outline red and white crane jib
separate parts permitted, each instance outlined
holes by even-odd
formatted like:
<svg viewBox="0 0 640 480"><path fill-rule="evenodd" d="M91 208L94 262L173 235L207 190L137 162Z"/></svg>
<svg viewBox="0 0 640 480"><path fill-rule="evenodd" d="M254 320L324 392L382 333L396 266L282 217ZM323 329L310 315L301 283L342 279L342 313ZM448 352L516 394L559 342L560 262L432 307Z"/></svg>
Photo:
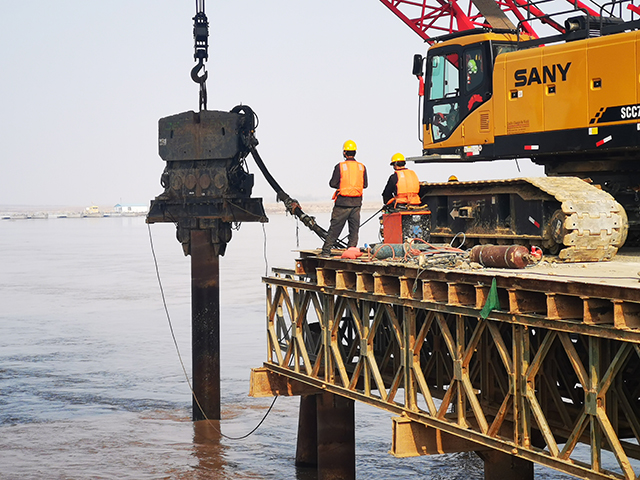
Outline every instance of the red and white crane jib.
<svg viewBox="0 0 640 480"><path fill-rule="evenodd" d="M580 0L558 0L551 2L539 2L528 0L379 0L416 33L427 42L431 44L436 37L452 33L491 25L487 18L499 19L512 24L519 24L522 31L535 38L539 36L531 20L537 20L559 32L564 32L564 26L547 15L562 9L564 5L587 12L594 17L599 16L600 4L593 0L587 0L593 7ZM541 9L542 3L550 11L546 12ZM606 0L600 0L603 5ZM634 12L634 8L628 7Z"/></svg>

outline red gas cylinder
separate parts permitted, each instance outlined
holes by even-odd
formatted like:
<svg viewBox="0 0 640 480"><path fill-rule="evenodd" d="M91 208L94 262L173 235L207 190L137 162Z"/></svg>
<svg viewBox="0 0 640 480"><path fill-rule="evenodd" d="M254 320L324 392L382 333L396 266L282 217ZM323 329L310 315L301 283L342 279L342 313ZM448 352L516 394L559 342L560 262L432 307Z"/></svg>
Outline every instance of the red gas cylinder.
<svg viewBox="0 0 640 480"><path fill-rule="evenodd" d="M486 245L477 245L472 248L470 254L471 261L475 262L487 267L512 268L523 268L535 262L527 247L519 245L504 246Z"/></svg>

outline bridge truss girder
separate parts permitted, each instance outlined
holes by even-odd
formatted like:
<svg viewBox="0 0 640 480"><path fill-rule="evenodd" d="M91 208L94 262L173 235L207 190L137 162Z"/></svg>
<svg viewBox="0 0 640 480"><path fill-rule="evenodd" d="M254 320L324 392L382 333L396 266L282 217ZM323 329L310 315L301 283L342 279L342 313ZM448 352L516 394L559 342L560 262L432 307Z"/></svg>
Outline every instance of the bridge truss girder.
<svg viewBox="0 0 640 480"><path fill-rule="evenodd" d="M640 459L640 341L623 333L598 336L596 328L558 322L540 322L540 327L524 315L491 314L486 320L479 317L479 308L445 305L413 299L329 288L297 279L266 277L267 289L268 358L261 372L279 376L297 385L298 393L323 390L384 409L429 430L466 441L458 445L459 450L497 450L583 478L636 479L631 459ZM395 443L392 451L399 456L435 452L425 443L408 452ZM618 465L611 471L602 467L602 452L612 451ZM590 462L575 458L578 443L589 445ZM394 428L404 422L394 421Z"/></svg>

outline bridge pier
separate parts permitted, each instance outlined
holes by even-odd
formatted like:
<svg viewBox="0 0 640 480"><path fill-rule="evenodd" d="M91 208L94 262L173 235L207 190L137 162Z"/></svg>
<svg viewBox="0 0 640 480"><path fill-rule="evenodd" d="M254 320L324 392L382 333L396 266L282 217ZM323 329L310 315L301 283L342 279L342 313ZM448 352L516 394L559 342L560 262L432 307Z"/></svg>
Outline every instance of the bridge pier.
<svg viewBox="0 0 640 480"><path fill-rule="evenodd" d="M296 451L296 466L304 468L317 468L318 480L355 480L355 430L354 401L328 392L324 392L320 394L301 395L299 416L297 446Z"/></svg>
<svg viewBox="0 0 640 480"><path fill-rule="evenodd" d="M355 459L355 430L354 401L328 392L317 395L317 440L318 480L355 480L356 476Z"/></svg>
<svg viewBox="0 0 640 480"><path fill-rule="evenodd" d="M492 450L476 452L484 463L484 476L485 480L502 480L506 479L513 480L534 480L534 466L533 462L498 451Z"/></svg>
<svg viewBox="0 0 640 480"><path fill-rule="evenodd" d="M317 467L318 463L317 416L317 395L300 395L300 404L297 443L295 466L304 468Z"/></svg>

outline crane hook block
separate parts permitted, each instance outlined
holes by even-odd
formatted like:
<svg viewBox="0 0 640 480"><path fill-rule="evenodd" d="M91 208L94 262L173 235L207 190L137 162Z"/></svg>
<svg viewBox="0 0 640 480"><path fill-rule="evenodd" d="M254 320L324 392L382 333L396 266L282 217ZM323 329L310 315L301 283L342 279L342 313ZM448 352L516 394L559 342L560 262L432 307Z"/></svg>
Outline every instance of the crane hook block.
<svg viewBox="0 0 640 480"><path fill-rule="evenodd" d="M194 41L194 60L204 61L208 60L208 39L209 33L208 28L209 26L206 14L202 10L193 17L194 23L193 31Z"/></svg>
<svg viewBox="0 0 640 480"><path fill-rule="evenodd" d="M201 75L198 73L205 68L205 66L201 58L198 63L192 68L191 73L191 77L193 81L200 84L204 84L208 77L208 72L206 71Z"/></svg>

